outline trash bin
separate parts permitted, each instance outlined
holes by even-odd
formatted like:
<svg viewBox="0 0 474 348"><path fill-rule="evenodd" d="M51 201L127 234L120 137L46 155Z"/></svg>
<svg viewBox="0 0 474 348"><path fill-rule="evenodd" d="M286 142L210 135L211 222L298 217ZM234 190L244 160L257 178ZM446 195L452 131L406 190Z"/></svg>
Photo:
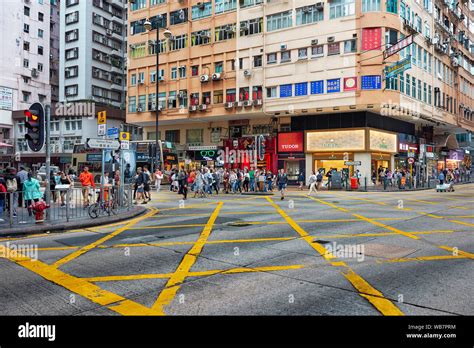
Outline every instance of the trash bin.
<svg viewBox="0 0 474 348"><path fill-rule="evenodd" d="M358 184L357 177L351 177L351 189L355 190L358 189Z"/></svg>

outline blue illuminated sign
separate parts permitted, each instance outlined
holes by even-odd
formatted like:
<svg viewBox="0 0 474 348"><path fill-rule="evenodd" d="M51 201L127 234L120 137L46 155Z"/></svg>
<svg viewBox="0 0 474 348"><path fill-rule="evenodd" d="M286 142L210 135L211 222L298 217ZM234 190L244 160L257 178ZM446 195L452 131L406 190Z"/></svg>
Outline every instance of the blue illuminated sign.
<svg viewBox="0 0 474 348"><path fill-rule="evenodd" d="M311 84L311 94L323 94L324 92L324 81L322 80L318 81L312 81Z"/></svg>
<svg viewBox="0 0 474 348"><path fill-rule="evenodd" d="M340 92L340 78L336 79L327 80L327 93L331 93Z"/></svg>
<svg viewBox="0 0 474 348"><path fill-rule="evenodd" d="M291 97L292 97L293 93L292 92L292 84L289 84L285 85L280 85L280 98Z"/></svg>
<svg viewBox="0 0 474 348"><path fill-rule="evenodd" d="M381 80L382 80L380 75L369 75L365 76L361 76L361 89L364 90L372 90L381 89Z"/></svg>
<svg viewBox="0 0 474 348"><path fill-rule="evenodd" d="M308 83L306 82L302 83L296 83L295 86L295 96L301 96L308 95Z"/></svg>

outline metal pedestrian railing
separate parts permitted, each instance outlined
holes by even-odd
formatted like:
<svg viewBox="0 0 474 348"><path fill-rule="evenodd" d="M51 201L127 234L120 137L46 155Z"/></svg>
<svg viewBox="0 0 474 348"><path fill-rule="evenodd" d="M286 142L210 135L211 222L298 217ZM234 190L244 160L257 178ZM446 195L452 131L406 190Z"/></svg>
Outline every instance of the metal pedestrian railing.
<svg viewBox="0 0 474 348"><path fill-rule="evenodd" d="M88 207L101 200L100 188L69 187L69 188L51 190L50 203L46 202L49 206L44 213L44 222L51 224L59 224L76 220L87 219L91 219ZM0 193L0 229L9 227L36 224L35 211L31 207L35 200L24 200L25 196L22 191L13 192ZM113 202L115 208L114 213L121 213L130 210L132 206L132 195L133 189L132 185L128 184L122 187L118 186L108 186L104 191L104 200L108 202ZM45 192L41 192L42 197L35 201L45 201ZM101 214L105 216L108 214Z"/></svg>

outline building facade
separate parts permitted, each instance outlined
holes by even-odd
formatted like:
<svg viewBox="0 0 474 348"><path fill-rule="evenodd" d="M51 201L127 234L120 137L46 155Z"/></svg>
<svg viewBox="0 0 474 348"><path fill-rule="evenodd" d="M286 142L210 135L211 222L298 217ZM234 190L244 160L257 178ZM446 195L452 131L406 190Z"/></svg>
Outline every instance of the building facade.
<svg viewBox="0 0 474 348"><path fill-rule="evenodd" d="M363 176L370 177L373 170L379 168L408 168L428 177L447 167L470 166L470 156L455 139L458 134L468 134L474 130L473 107L474 18L468 1L414 0L334 0L330 1L290 0L217 0L202 2L192 0L172 2L149 0L137 0L129 6L129 49L127 120L144 126L149 140L154 138L156 81L159 80L160 139L182 144L183 151L178 154L179 163L192 165L209 164L210 156L202 156L201 151L217 150L229 147L235 149L253 149L254 135L264 134L266 138L266 155L257 161L257 165L273 171L283 166L294 180L301 171L308 177L312 170L347 167L344 162L361 162L358 168ZM156 79L156 27L171 30L172 38L165 40L162 29L158 46L160 65ZM148 19L154 24L150 33L146 31L143 24ZM462 157L453 154L464 152Z"/></svg>
<svg viewBox="0 0 474 348"><path fill-rule="evenodd" d="M12 115L13 111L27 108L34 101L40 101L46 103L51 101L50 74L50 14L51 8L50 1L40 1L25 0L21 1L7 1L0 8L0 30L2 34L2 49L0 53L0 142L4 142L14 146L14 139ZM10 164L13 153L13 148L1 147L0 152L0 168Z"/></svg>

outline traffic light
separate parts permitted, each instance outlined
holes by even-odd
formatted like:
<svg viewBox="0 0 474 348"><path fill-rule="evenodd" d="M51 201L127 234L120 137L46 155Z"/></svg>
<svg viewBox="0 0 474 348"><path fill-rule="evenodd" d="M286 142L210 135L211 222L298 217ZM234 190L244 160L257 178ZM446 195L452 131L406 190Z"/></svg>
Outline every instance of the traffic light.
<svg viewBox="0 0 474 348"><path fill-rule="evenodd" d="M41 103L33 103L29 109L24 111L24 114L26 118L25 122L25 126L27 130L25 137L27 141L29 148L34 152L40 152L45 142L45 114L44 109Z"/></svg>

